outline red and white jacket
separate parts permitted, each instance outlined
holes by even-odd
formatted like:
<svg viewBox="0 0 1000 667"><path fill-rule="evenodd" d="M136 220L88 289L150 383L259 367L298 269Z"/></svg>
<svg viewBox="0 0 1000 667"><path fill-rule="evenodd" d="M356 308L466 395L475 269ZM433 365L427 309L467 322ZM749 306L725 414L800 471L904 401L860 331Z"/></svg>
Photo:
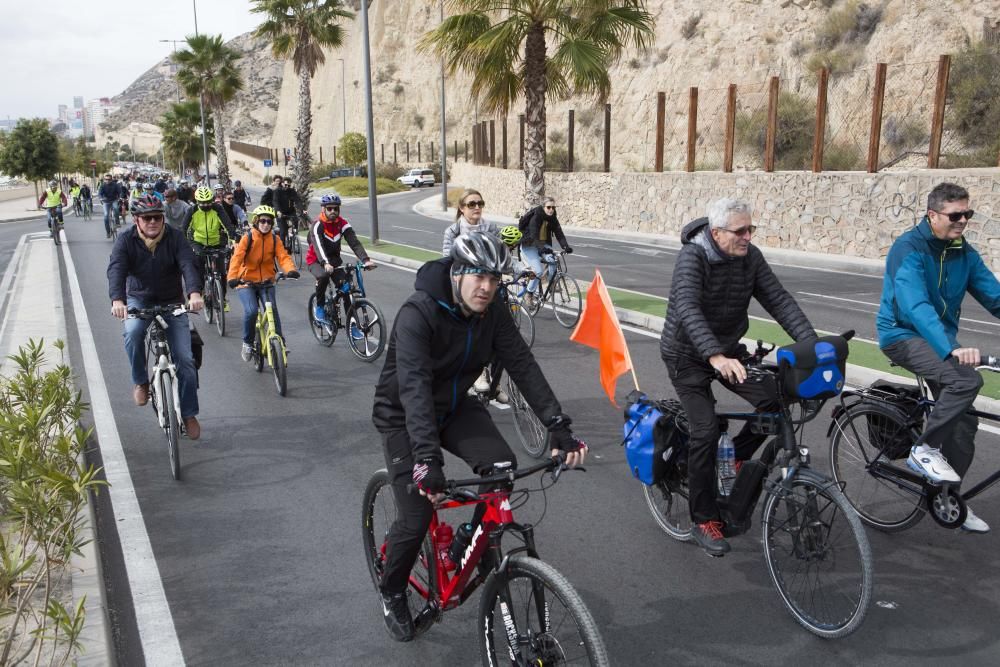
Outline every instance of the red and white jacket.
<svg viewBox="0 0 1000 667"><path fill-rule="evenodd" d="M343 263L340 255L342 239L346 240L350 248L361 261L368 261L369 257L350 224L345 218L338 216L332 220L326 217L326 212L322 211L318 218L314 220L310 228L308 239L310 244L306 257L307 265L328 263L335 267L339 266Z"/></svg>

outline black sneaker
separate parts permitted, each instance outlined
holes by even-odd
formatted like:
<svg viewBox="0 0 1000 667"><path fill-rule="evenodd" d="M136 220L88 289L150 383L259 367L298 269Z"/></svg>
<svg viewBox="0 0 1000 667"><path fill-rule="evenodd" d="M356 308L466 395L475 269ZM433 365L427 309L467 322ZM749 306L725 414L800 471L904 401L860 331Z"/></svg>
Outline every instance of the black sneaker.
<svg viewBox="0 0 1000 667"><path fill-rule="evenodd" d="M730 545L723 536L722 530L723 526L722 522L717 520L698 524L692 527L691 536L693 541L703 548L708 555L719 558L730 551Z"/></svg>
<svg viewBox="0 0 1000 667"><path fill-rule="evenodd" d="M405 592L391 594L382 592L381 599L384 616L384 621L388 632L393 639L400 642L409 642L415 637L415 628L409 608L407 596Z"/></svg>

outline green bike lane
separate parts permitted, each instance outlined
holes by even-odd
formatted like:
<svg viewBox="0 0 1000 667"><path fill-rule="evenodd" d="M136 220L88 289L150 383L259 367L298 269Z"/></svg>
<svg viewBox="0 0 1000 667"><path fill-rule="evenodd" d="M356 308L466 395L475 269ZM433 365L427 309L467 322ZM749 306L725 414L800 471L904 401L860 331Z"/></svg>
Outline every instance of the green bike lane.
<svg viewBox="0 0 1000 667"><path fill-rule="evenodd" d="M230 332L222 339L199 319L198 326L206 342L206 364L201 373L202 441L182 441L183 482L170 480L163 438L149 409L133 407L119 324L109 317L104 273L110 246L96 227L69 239L110 401L186 664L396 665L477 664L476 596L411 645L393 644L385 633L361 551L360 497L371 471L383 465L378 436L370 422L371 396L382 363L364 364L353 357L341 339L330 350L315 343L304 323L309 280L280 285L278 303L291 350L288 398L277 397L271 379L239 361L239 340L232 327L241 316L234 300ZM536 356L577 430L592 446L587 473L569 473L543 497L536 493L516 514L521 521L541 522L537 535L540 551L580 592L599 624L615 664L770 664L819 659L824 664L910 664L950 657L965 664L990 664L997 653L992 624L1000 591L1000 576L990 569L997 544L995 536L968 537L942 531L927 520L901 536L870 534L876 559L876 605L857 634L837 642L818 641L799 628L784 610L767 576L756 530L734 541L734 553L716 561L661 534L648 514L638 483L628 475L621 447L621 410L609 402L598 384L596 352L569 342L547 309L537 319ZM653 395L671 395L654 334L629 326L626 333L641 387ZM364 276L369 293L390 321L412 289L413 270L386 265ZM807 427L818 466L824 468L824 419ZM995 438L982 437L978 467L1000 467ZM508 411L496 410L494 416L518 453ZM989 496L975 507L988 521L1000 512ZM928 595L948 616L948 625L926 611ZM449 456L446 473L466 477L465 466ZM720 390L720 406L737 408L739 400ZM957 580L949 573L959 560L966 577ZM620 401L630 388L623 378L617 395ZM71 355L80 348L70 326Z"/></svg>

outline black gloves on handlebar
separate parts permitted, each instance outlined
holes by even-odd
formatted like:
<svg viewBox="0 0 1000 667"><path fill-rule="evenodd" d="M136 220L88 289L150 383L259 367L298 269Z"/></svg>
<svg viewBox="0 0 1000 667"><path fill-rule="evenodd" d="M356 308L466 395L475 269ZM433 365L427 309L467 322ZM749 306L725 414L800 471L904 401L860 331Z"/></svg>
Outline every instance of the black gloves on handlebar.
<svg viewBox="0 0 1000 667"><path fill-rule="evenodd" d="M286 274L288 278L293 279L299 279L300 275L299 271L295 270L291 270L293 271L290 271Z"/></svg>
<svg viewBox="0 0 1000 667"><path fill-rule="evenodd" d="M550 419L547 425L551 440L550 441L552 448L561 450L568 453L577 451L586 447L586 443L580 439L574 436L570 428L572 421L568 416L559 414Z"/></svg>
<svg viewBox="0 0 1000 667"><path fill-rule="evenodd" d="M227 282L229 288L234 289L238 286L240 280L236 279L232 279Z"/></svg>
<svg viewBox="0 0 1000 667"><path fill-rule="evenodd" d="M566 246L564 249L565 253L567 254L571 254L573 253L573 249L572 247Z"/></svg>
<svg viewBox="0 0 1000 667"><path fill-rule="evenodd" d="M441 463L435 459L424 459L414 464L412 472L412 480L419 490L429 495L440 493L444 492L446 482Z"/></svg>

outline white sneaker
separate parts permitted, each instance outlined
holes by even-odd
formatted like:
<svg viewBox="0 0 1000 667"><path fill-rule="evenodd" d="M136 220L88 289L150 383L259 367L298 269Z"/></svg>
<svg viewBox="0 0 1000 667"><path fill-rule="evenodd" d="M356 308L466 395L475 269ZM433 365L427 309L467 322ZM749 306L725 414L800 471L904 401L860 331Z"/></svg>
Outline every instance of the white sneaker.
<svg viewBox="0 0 1000 667"><path fill-rule="evenodd" d="M939 449L924 445L913 446L907 461L908 467L923 475L931 482L936 484L945 483L957 483L961 481L960 477L949 464Z"/></svg>
<svg viewBox="0 0 1000 667"><path fill-rule="evenodd" d="M508 394L502 389L498 389L496 393L495 400L496 402L504 405L509 404L510 400Z"/></svg>
<svg viewBox="0 0 1000 667"><path fill-rule="evenodd" d="M490 383L487 375L487 371L485 368L473 385L473 389L478 393L484 393L489 391L490 387Z"/></svg>
<svg viewBox="0 0 1000 667"><path fill-rule="evenodd" d="M242 350L241 355L243 362L249 362L251 358L252 352L252 346L244 342L242 345Z"/></svg>
<svg viewBox="0 0 1000 667"><path fill-rule="evenodd" d="M974 514L971 508L967 508L967 517L961 528L964 531L976 533L987 533L990 529L989 525L983 520Z"/></svg>

